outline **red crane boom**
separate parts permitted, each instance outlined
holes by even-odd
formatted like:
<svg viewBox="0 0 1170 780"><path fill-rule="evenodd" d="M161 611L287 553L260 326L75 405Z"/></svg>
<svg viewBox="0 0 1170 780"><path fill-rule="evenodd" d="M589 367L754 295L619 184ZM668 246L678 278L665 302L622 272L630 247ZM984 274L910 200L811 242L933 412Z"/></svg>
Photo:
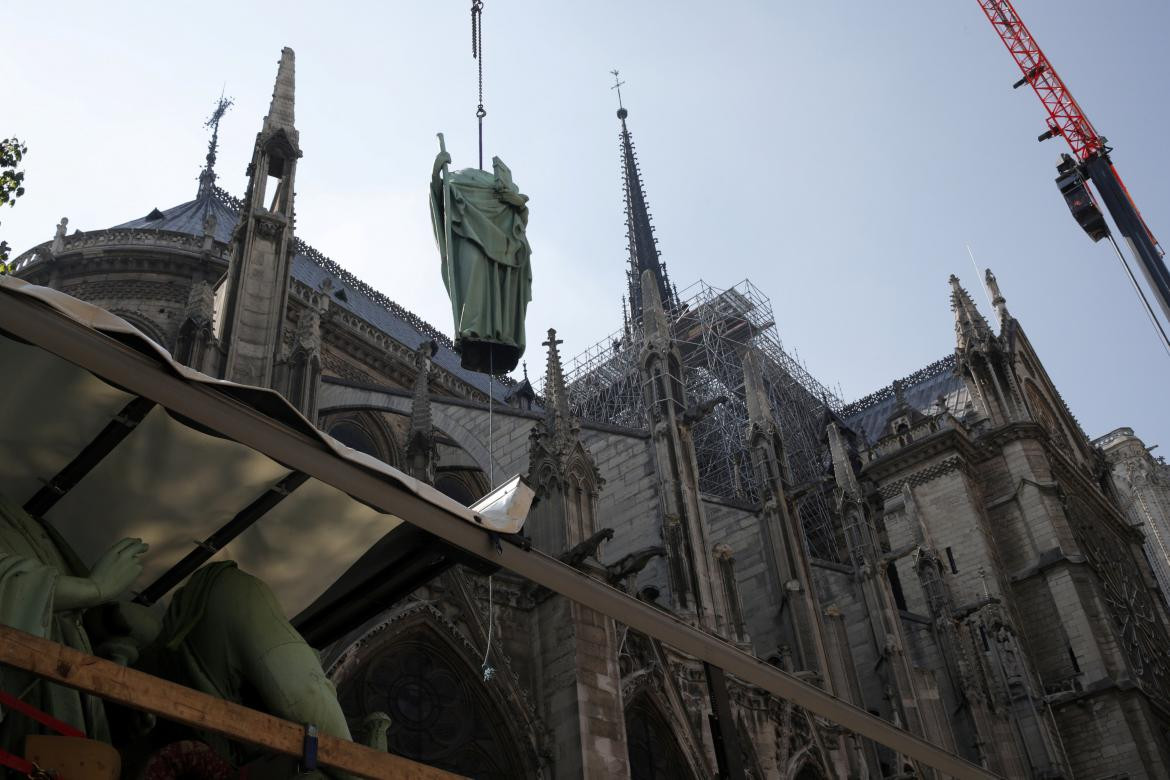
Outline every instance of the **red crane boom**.
<svg viewBox="0 0 1170 780"><path fill-rule="evenodd" d="M1101 139L1015 10L1010 0L979 0L979 4L1020 69L1023 77L1015 86L1030 83L1048 113L1048 131L1040 141L1059 134L1066 139L1078 160L1084 162L1104 147Z"/></svg>
<svg viewBox="0 0 1170 780"><path fill-rule="evenodd" d="M1058 168L1057 184L1076 220L1094 241L1108 237L1131 279L1166 347L1170 352L1170 338L1129 268L1087 185L1092 182L1120 232L1139 262L1142 272L1160 307L1166 321L1170 323L1170 272L1163 261L1164 253L1145 222L1111 162L1105 139L1098 134L1015 10L1011 0L978 0L981 8L1020 69L1022 76L1012 87L1030 84L1047 112L1047 131L1037 139L1043 141L1057 135L1063 136L1072 149L1075 161L1067 155Z"/></svg>

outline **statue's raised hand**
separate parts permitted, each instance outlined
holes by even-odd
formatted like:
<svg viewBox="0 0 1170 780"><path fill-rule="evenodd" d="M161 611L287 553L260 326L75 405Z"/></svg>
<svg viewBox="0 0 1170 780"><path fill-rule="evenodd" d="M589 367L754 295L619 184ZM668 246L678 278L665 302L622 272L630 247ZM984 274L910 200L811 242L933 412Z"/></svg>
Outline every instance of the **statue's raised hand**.
<svg viewBox="0 0 1170 780"><path fill-rule="evenodd" d="M134 582L144 569L140 558L149 548L141 539L127 538L119 541L112 546L101 556L92 569L90 578L97 588L100 600L98 604L118 599Z"/></svg>
<svg viewBox="0 0 1170 780"><path fill-rule="evenodd" d="M140 558L149 548L142 540L128 538L115 543L102 555L94 566L89 577L62 576L58 578L54 596L54 609L58 611L89 608L118 599L133 583L142 571L143 567Z"/></svg>

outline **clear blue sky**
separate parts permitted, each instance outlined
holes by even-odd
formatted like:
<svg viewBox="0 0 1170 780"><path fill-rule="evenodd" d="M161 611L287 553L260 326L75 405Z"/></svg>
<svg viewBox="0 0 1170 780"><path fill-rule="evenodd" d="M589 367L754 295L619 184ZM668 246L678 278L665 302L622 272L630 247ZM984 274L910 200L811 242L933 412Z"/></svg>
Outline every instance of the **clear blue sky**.
<svg viewBox="0 0 1170 780"><path fill-rule="evenodd" d="M1010 89L1019 74L975 1L663 2L485 0L487 155L501 155L530 199L535 291L528 319L531 364L542 366L539 343L550 325L564 337L563 354L574 355L618 327L626 263L615 106L608 70L618 67L663 256L680 288L699 278L721 287L749 277L772 299L781 336L816 375L851 400L948 353L954 346L946 277L957 272L981 305L987 304L964 245L996 272L1010 309L1021 321L1066 400L1092 437L1129 424L1150 444L1170 445L1166 405L1170 366L1110 249L1090 242L1070 217L1051 180L1063 141L1035 142L1045 118L1033 93ZM252 143L267 107L281 46L297 50L297 119L304 155L297 172L297 231L307 241L445 331L451 327L429 223L425 191L440 130L460 167L474 164L475 87L467 1L359 4L206 2L196 3L4 3L6 54L0 136L17 135L29 143L27 196L0 216L0 233L19 251L50 238L61 215L76 229L101 229L192 198L206 145L205 119L224 85L237 102L221 125L220 185L241 194ZM1113 158L1155 234L1170 246L1170 154L1167 150L1170 3L1018 0L1019 10L1098 129L1117 147Z"/></svg>

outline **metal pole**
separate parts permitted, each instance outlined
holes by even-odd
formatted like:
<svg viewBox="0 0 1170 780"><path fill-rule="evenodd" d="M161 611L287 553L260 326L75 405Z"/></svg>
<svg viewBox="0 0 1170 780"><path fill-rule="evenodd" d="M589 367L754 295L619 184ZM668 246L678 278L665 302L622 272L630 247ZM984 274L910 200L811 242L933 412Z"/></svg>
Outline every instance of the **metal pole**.
<svg viewBox="0 0 1170 780"><path fill-rule="evenodd" d="M1161 337L1162 346L1166 349L1168 355L1170 355L1170 339L1140 286L1132 270L1120 249L1120 248L1111 232L1107 237L1133 286L1136 293L1143 304L1152 324Z"/></svg>

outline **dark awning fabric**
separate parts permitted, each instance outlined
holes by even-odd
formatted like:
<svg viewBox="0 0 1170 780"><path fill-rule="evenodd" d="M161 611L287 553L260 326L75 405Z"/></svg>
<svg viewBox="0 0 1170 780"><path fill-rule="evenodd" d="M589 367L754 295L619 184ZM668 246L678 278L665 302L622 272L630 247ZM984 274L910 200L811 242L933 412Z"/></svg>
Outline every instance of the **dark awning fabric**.
<svg viewBox="0 0 1170 780"><path fill-rule="evenodd" d="M0 275L0 489L18 502L27 502L87 450L138 396L156 404L110 452L76 481L43 515L91 562L109 544L126 535L140 536L153 545L145 584L296 470L307 479L221 552L270 583L290 617L304 610L381 538L406 521L465 553L513 572L807 710L957 778L986 778L994 775L724 641L534 550L493 542L474 512L381 462L350 449L318 431L275 392L215 380L174 363L168 353L118 317L56 291Z"/></svg>

